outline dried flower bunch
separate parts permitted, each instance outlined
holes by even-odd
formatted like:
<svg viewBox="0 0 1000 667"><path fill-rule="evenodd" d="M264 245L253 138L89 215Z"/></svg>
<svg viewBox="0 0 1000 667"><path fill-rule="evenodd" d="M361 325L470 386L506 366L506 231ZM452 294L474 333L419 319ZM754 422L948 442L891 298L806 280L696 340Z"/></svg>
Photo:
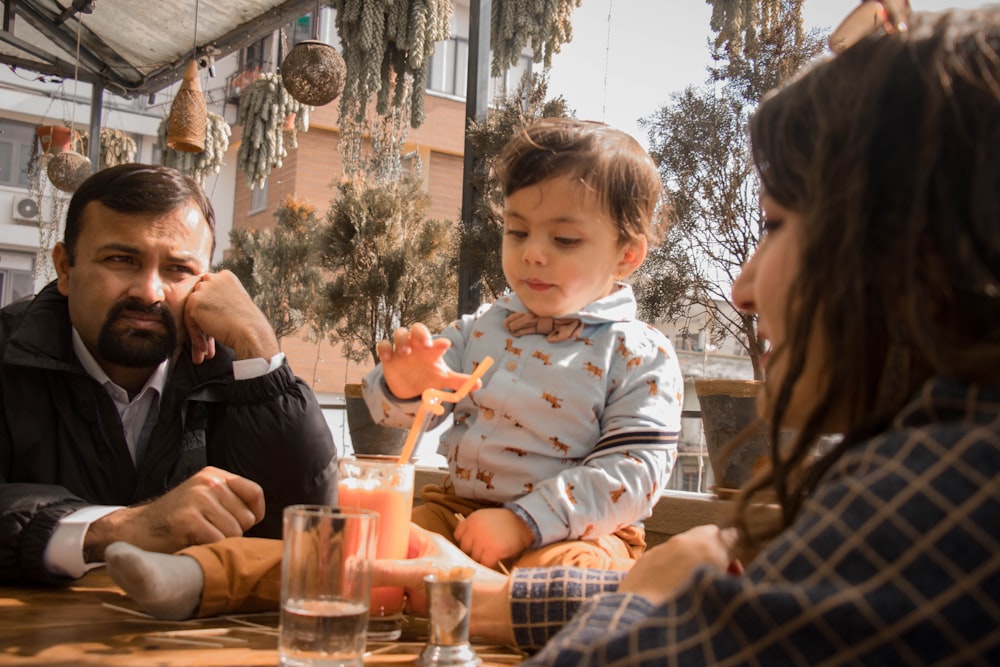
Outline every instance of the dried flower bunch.
<svg viewBox="0 0 1000 667"><path fill-rule="evenodd" d="M228 151L231 132L230 126L222 116L208 111L204 150L196 153L174 150L167 146L168 119L164 118L160 125L158 133L158 146L161 152L161 164L175 168L190 176L203 185L207 176L218 173L223 165L226 152Z"/></svg>
<svg viewBox="0 0 1000 667"><path fill-rule="evenodd" d="M376 109L380 115L386 115L392 94L392 106L401 106L410 93L410 125L416 129L424 121L424 96L430 59L436 42L451 38L452 0L334 0L330 3L336 11L336 27L342 43L346 70L345 88L341 98L341 117L353 116L358 122L363 121L371 96L377 96Z"/></svg>
<svg viewBox="0 0 1000 667"><path fill-rule="evenodd" d="M574 8L581 6L582 0L494 0L492 5L491 26L491 47L493 51L492 76L500 76L507 69L517 65L524 47L531 43L534 63L543 62L546 68L550 67L553 55L561 50L562 45L572 40L571 14Z"/></svg>
<svg viewBox="0 0 1000 667"><path fill-rule="evenodd" d="M263 73L241 92L237 123L243 126L243 136L237 155L237 167L246 175L248 187L262 188L272 169L282 165L288 149L297 147L297 131L308 132L310 107L302 104L290 95L283 85L280 73ZM295 114L294 127L288 132L287 145L284 133L285 118Z"/></svg>

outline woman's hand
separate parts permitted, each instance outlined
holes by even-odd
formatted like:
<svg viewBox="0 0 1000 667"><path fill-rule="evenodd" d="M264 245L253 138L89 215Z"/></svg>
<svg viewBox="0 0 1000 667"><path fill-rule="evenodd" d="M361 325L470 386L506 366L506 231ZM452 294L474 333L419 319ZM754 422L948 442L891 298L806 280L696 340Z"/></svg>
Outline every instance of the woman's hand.
<svg viewBox="0 0 1000 667"><path fill-rule="evenodd" d="M459 567L472 569L473 575L472 612L470 618L470 633L499 643L514 644L509 597L509 580L507 576L476 563L444 537L411 525L407 560L380 560L375 562L373 586L402 586L406 590L408 611L423 615L427 615L427 598L424 577Z"/></svg>
<svg viewBox="0 0 1000 667"><path fill-rule="evenodd" d="M742 566L731 557L731 547L735 537L734 529L722 529L714 525L702 525L684 532L649 550L639 558L622 581L618 591L637 593L658 606L670 599L699 566L707 566L727 571L735 575L742 574Z"/></svg>

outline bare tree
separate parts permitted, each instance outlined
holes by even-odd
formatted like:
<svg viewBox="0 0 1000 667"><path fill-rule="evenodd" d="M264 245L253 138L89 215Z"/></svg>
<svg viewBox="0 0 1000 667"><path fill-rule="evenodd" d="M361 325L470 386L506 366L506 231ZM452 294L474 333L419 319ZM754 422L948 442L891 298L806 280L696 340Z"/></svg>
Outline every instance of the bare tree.
<svg viewBox="0 0 1000 667"><path fill-rule="evenodd" d="M763 220L746 128L749 117L766 91L784 82L823 48L819 34L804 32L801 15L802 0L706 0L714 6L711 27L715 36L712 51L715 62L706 84L673 94L668 104L639 122L650 138L650 152L659 167L665 184L665 216L668 229L662 245L653 251L636 276L635 284L641 316L652 321L674 321L684 316L707 318L709 336L715 343L728 336L736 337L748 352L757 379L762 377L755 317L740 313L732 303L730 289L733 281L759 244L763 233Z"/></svg>

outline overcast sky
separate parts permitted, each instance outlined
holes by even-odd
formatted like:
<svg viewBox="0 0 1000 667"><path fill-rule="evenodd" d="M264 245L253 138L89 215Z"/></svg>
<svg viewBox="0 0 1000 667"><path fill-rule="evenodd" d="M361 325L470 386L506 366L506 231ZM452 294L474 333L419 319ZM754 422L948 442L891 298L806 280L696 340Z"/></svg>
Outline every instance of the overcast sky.
<svg viewBox="0 0 1000 667"><path fill-rule="evenodd" d="M550 96L562 94L580 118L603 121L631 133L646 146L648 141L637 125L637 119L649 115L669 100L670 93L683 90L687 85L704 83L708 61L708 46L710 7L704 0L585 0L573 13L573 40L555 56L550 77ZM807 25L828 31L858 4L858 0L805 0L804 18ZM951 7L976 7L997 2L966 0L912 0L913 7L923 10L935 10Z"/></svg>

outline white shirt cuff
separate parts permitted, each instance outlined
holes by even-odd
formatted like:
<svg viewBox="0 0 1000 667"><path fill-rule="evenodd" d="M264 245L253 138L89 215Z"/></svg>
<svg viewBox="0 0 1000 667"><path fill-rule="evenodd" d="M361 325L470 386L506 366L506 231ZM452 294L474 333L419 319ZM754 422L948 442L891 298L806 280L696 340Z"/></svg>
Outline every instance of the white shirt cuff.
<svg viewBox="0 0 1000 667"><path fill-rule="evenodd" d="M86 563L84 559L84 539L91 523L106 515L123 508L119 506L88 506L65 516L59 521L44 551L43 559L46 569L52 574L66 576L76 579L81 577L90 570L102 565L102 562Z"/></svg>
<svg viewBox="0 0 1000 667"><path fill-rule="evenodd" d="M233 362L233 369L234 379L239 380L246 380L262 376L275 370L281 366L285 358L284 352L279 352L268 360L261 358L256 358L241 360L237 360Z"/></svg>

